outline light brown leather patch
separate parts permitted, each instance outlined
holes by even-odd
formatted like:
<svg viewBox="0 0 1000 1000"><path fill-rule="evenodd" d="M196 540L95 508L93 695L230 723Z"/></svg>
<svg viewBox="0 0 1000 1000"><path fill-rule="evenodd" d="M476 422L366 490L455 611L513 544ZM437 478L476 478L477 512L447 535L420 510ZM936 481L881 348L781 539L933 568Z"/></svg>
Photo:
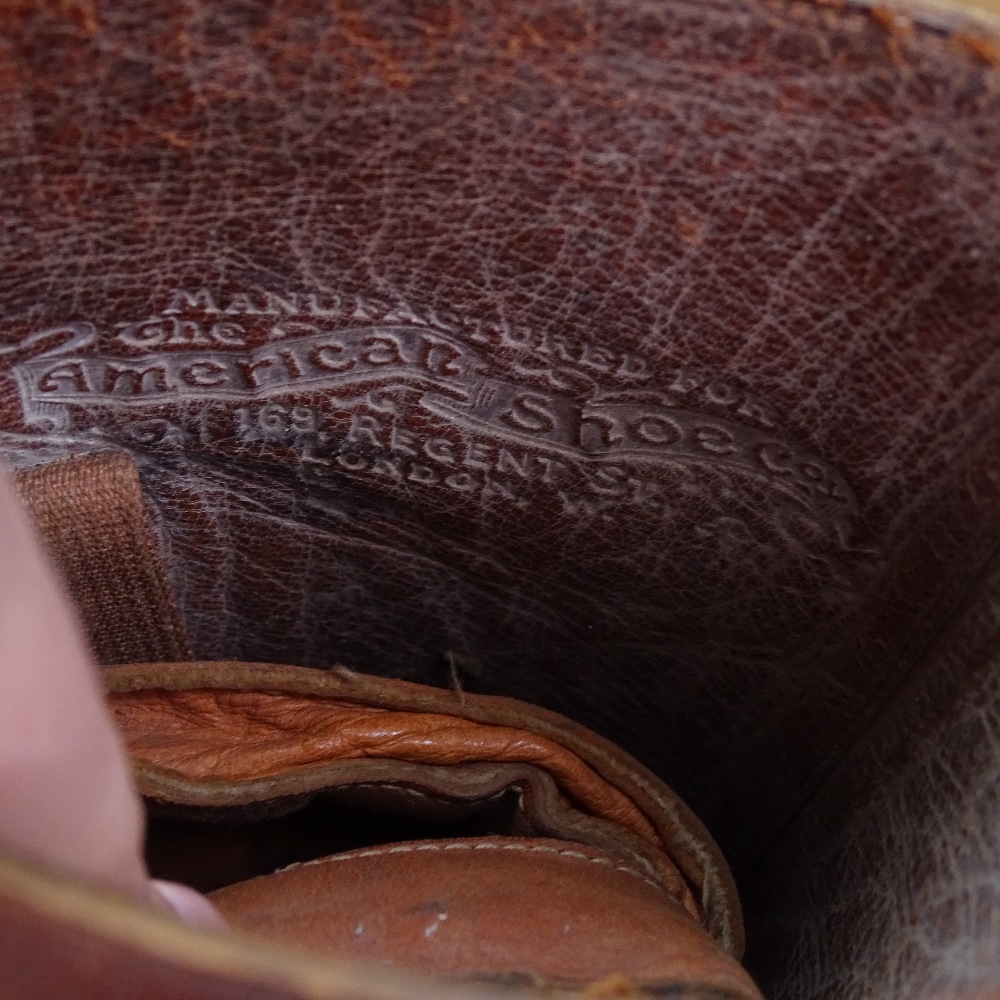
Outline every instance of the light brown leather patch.
<svg viewBox="0 0 1000 1000"><path fill-rule="evenodd" d="M653 843L658 839L654 828L633 802L567 749L542 736L514 727L487 725L450 715L399 711L269 691L250 692L202 689L186 691L137 691L110 695L110 704L133 757L182 774L186 778L236 781L285 774L297 768L339 760L374 758L445 765L484 761L535 763L554 775L562 788L595 815L619 823Z"/></svg>

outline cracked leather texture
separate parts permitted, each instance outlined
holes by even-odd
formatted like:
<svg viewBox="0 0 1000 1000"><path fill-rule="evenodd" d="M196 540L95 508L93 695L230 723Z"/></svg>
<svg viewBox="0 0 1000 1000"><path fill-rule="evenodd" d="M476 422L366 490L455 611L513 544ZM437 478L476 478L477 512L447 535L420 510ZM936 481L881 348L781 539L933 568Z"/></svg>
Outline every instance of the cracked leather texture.
<svg viewBox="0 0 1000 1000"><path fill-rule="evenodd" d="M155 692L112 699L112 706L131 752L142 759L197 780L247 781L272 777L298 769L310 768L327 760L394 759L445 766L482 760L534 764L554 773L572 796L589 803L591 813L625 826L650 841L656 833L636 806L557 745L520 728L480 726L440 714L399 712L298 698L267 692L193 692L184 696Z"/></svg>
<svg viewBox="0 0 1000 1000"><path fill-rule="evenodd" d="M1000 826L1000 573L995 562L976 596L936 650L928 668L899 695L769 857L746 888L749 898L760 900L753 883L781 887L768 893L768 907L753 908L746 916L753 932L754 970L766 985L764 993L777 999L867 997L889 1000L928 1000L933 997L991 997L1000 994Z"/></svg>
<svg viewBox="0 0 1000 1000"><path fill-rule="evenodd" d="M745 874L959 614L997 536L1000 352L1000 77L987 41L845 5L639 2L599 4L256 4L14 5L0 45L2 175L0 441L18 465L110 446L136 457L195 656L333 666L520 698L566 713L618 743L669 782L701 815Z"/></svg>

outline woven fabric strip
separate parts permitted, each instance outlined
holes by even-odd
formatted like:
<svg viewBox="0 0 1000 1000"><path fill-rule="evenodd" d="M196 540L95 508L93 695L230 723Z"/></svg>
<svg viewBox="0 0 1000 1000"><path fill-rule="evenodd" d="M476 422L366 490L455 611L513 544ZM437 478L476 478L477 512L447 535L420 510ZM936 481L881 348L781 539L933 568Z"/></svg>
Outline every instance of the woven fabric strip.
<svg viewBox="0 0 1000 1000"><path fill-rule="evenodd" d="M136 467L128 457L115 451L69 459L20 473L16 478L18 490L60 572L79 614L97 660L102 664L191 659L188 641L145 506Z"/></svg>

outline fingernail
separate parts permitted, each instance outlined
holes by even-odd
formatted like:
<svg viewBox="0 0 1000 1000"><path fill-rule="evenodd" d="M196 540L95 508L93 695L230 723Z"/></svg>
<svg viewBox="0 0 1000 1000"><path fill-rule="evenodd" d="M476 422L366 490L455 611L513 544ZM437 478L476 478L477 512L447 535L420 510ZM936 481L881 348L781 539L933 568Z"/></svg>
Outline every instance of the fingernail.
<svg viewBox="0 0 1000 1000"><path fill-rule="evenodd" d="M153 880L153 887L166 904L181 920L190 925L207 929L220 930L228 930L228 925L215 907L206 897L189 887L178 883L160 880Z"/></svg>

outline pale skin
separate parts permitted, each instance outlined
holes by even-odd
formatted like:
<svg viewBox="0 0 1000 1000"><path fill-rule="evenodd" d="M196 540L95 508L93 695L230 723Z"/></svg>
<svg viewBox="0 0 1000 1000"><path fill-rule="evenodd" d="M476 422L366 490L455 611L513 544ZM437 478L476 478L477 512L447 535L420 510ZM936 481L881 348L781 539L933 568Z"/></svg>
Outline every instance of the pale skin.
<svg viewBox="0 0 1000 1000"><path fill-rule="evenodd" d="M225 926L209 901L188 887L151 879L142 856L144 816L124 749L103 699L98 675L74 613L4 470L0 467L0 851L147 905L173 912L188 922L209 928Z"/></svg>

